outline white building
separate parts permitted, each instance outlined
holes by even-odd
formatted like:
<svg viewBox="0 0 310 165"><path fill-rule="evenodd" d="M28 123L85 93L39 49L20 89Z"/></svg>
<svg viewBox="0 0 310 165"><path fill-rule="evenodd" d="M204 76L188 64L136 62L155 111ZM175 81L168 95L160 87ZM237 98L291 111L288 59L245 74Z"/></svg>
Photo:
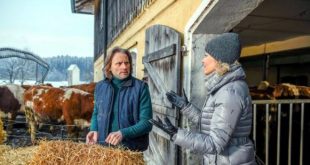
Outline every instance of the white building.
<svg viewBox="0 0 310 165"><path fill-rule="evenodd" d="M75 64L71 64L67 70L68 76L68 83L69 87L71 85L75 85L80 83L80 71L79 67Z"/></svg>

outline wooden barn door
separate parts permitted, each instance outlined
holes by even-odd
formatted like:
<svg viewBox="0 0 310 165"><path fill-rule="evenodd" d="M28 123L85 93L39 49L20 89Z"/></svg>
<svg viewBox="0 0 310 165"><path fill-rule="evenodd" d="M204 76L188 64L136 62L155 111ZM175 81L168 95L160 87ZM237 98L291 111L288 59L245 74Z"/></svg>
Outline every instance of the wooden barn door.
<svg viewBox="0 0 310 165"><path fill-rule="evenodd" d="M148 84L152 100L153 116L154 120L157 116L163 119L166 115L174 125L179 126L179 115L172 105L166 98L165 92L172 90L180 94L181 78L180 80L181 59L180 44L181 41L180 34L174 30L166 26L160 25L154 25L146 30L145 55L143 59L143 63L148 74ZM152 131L150 134L150 145L149 150L144 153L148 164L154 164L158 165L163 164L167 164L171 165L178 164L178 151L177 146L170 142L170 137L158 128L154 126Z"/></svg>

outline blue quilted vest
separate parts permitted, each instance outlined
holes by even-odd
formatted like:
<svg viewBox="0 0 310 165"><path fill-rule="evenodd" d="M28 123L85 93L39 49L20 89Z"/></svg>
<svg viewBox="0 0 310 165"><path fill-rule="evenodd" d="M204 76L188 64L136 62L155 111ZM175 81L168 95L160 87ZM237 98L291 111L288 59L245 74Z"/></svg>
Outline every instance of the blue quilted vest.
<svg viewBox="0 0 310 165"><path fill-rule="evenodd" d="M124 82L119 90L119 98L118 105L119 109L118 113L119 122L118 124L120 128L118 129L126 128L135 125L139 120L139 99L143 89L146 84L144 82L133 77L132 77ZM110 118L111 120L111 113L113 110L113 101L115 93L111 83L113 83L108 78L97 83L95 93L95 99L96 97L95 103L97 107L98 112L97 116L99 139L98 139L100 144L105 144L105 140L109 133L109 127L111 123ZM131 150L138 151L142 151L146 150L149 144L148 134L147 134L134 138L124 138L122 141L122 145L126 147Z"/></svg>

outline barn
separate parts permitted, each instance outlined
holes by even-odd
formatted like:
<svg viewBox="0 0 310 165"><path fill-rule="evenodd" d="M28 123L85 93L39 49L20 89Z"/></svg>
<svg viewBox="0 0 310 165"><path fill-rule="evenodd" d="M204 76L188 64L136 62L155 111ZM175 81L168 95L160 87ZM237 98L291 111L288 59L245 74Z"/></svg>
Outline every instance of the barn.
<svg viewBox="0 0 310 165"><path fill-rule="evenodd" d="M217 34L225 32L235 32L240 34L243 46L240 62L245 69L253 100L253 128L251 136L256 146L257 156L263 164L310 164L310 159L305 155L308 151L310 132L310 96L309 92L310 80L310 23L309 2L302 0L251 0L236 1L220 0L191 1L185 0L134 0L130 1L112 0L71 0L72 13L89 14L93 15L95 20L94 65L95 74L93 80L98 81L103 79L102 67L108 52L116 45L129 49L133 57L133 75L148 82L152 97L153 116L168 117L176 126L195 130L196 128L183 116L176 111L165 98L165 93L171 89L181 94L183 88L191 102L201 107L205 97L204 79L201 70L201 59L204 54L204 45ZM39 122L47 123L62 122L69 125L68 132L71 136L74 132L73 126L79 125L81 120L83 124L89 122L93 107L93 95L96 83L75 86L73 82L70 87L57 88L40 86L28 87L25 93L23 88L11 86L0 86L0 109L11 117L10 121L14 120L18 112L23 112L23 103L25 103L27 119L34 133ZM170 142L169 137L155 127L150 135L150 147L144 154L149 164L199 164L201 156L190 152L179 147ZM0 48L0 58L7 58L7 53L14 52L20 58L25 58L40 62L45 69L46 74L37 77L37 81L43 82L47 72L48 66L33 55L23 51L6 48Z"/></svg>
<svg viewBox="0 0 310 165"><path fill-rule="evenodd" d="M141 0L127 1L123 5L120 0L86 0L82 3L73 0L71 4L73 13L93 14L95 21L94 67L95 73L95 82L103 79L101 70L108 51L116 45L129 49L134 57L134 73L138 78L147 80L152 94L153 116L159 115L161 117L168 116L174 124L180 127L191 129L196 128L181 115L171 110L171 106L164 95L169 89L180 93L183 87L192 102L198 106L202 106L205 97L204 80L201 69L201 60L204 55L204 45L217 34L225 32L237 32L241 37L243 47L240 61L246 71L248 83L251 87L253 94L253 124L252 137L256 145L257 155L264 164L309 164L310 160L306 157L309 134L310 99L308 94L310 83L309 61L310 57L310 23L309 2L300 0L285 0L281 1L273 0L234 1L222 0L216 1L208 0L204 1L168 0ZM150 137L150 146L144 157L152 164L198 164L201 157L176 146L169 141L169 137L154 127ZM263 81L268 82L269 85L264 88L257 87ZM260 93L264 95L260 98L255 98ZM267 98L268 92L272 92Z"/></svg>

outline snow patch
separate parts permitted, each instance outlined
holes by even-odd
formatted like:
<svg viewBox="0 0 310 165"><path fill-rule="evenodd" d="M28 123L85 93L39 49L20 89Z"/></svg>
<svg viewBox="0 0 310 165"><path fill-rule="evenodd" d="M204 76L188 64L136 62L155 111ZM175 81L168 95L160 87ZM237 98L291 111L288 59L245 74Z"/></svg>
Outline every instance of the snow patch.
<svg viewBox="0 0 310 165"><path fill-rule="evenodd" d="M71 96L73 92L79 94L84 95L88 95L89 93L78 89L72 88L67 88L63 90L65 91L65 92L63 101L71 98Z"/></svg>

